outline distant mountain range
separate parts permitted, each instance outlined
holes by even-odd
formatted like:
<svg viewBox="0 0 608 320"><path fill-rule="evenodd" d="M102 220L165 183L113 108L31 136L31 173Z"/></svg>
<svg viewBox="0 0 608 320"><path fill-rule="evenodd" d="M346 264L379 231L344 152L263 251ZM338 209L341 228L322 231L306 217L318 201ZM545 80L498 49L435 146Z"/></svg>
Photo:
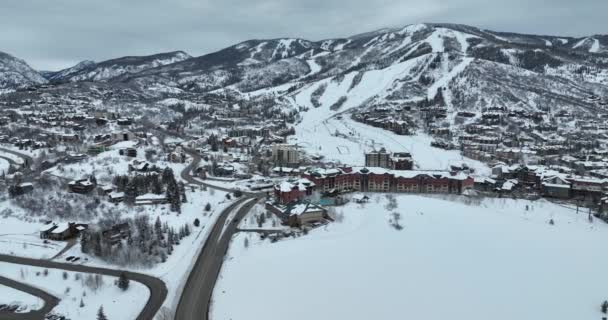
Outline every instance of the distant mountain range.
<svg viewBox="0 0 608 320"><path fill-rule="evenodd" d="M0 54L0 89L5 91L46 83L67 85L80 82L102 82L108 85L121 84L159 98L176 97L186 94L226 90L242 95L278 94L287 108L311 108L333 105L341 99L345 108L383 104L399 104L433 98L440 90L449 110L477 109L489 106L519 106L525 109L568 106L589 110L591 104L584 99L590 95L608 96L608 35L597 35L580 38L520 34L490 31L464 25L428 23L374 31L345 38L316 41L289 38L265 40L249 40L207 55L192 57L181 51L137 57L126 57L100 62L84 61L71 68L55 72L38 72L30 68L26 63L7 54ZM359 86L366 86L356 97L351 97Z"/></svg>

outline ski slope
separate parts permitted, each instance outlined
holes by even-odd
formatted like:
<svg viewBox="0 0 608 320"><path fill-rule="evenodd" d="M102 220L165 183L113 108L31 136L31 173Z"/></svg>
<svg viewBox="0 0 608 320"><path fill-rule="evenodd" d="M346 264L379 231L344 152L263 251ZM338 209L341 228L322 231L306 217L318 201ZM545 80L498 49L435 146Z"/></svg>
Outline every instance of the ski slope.
<svg viewBox="0 0 608 320"><path fill-rule="evenodd" d="M344 115L343 119L331 118L311 127L297 127L295 138L291 138L290 143L295 143L309 154L323 154L326 159L348 165L364 165L365 161L364 153L374 149L378 150L383 147L392 152L398 152L403 151L411 153L415 162L415 167L424 170L447 170L451 164L458 165L464 163L475 169L477 174L490 175L491 169L482 162L463 157L458 150L447 150L431 147L430 144L433 139L429 136L420 132L412 136L401 136L389 131L363 124L350 119L348 115Z"/></svg>

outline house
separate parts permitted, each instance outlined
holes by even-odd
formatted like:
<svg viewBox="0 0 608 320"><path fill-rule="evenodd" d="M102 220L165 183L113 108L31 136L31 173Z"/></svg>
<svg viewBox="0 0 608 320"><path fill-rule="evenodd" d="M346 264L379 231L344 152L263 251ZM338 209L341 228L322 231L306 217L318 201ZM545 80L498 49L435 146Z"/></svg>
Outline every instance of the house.
<svg viewBox="0 0 608 320"><path fill-rule="evenodd" d="M70 223L61 223L54 226L56 227L48 232L48 239L53 240L59 241L63 241L77 236L81 232L87 229L87 225L68 222Z"/></svg>
<svg viewBox="0 0 608 320"><path fill-rule="evenodd" d="M21 183L14 186L9 187L9 194L11 197L15 197L23 195L33 191L34 187L32 183Z"/></svg>
<svg viewBox="0 0 608 320"><path fill-rule="evenodd" d="M167 203L167 199L165 194L156 194L148 193L150 194L146 194L139 196L138 195L135 199L135 205L151 205L162 204Z"/></svg>
<svg viewBox="0 0 608 320"><path fill-rule="evenodd" d="M234 174L236 170L235 170L234 166L228 164L224 164L215 168L214 173L217 176L230 176Z"/></svg>
<svg viewBox="0 0 608 320"><path fill-rule="evenodd" d="M113 191L114 187L111 185L98 185L98 194L104 196L109 194Z"/></svg>
<svg viewBox="0 0 608 320"><path fill-rule="evenodd" d="M86 159L87 157L87 155L80 153L69 153L64 157L63 162L66 163L76 163Z"/></svg>
<svg viewBox="0 0 608 320"><path fill-rule="evenodd" d="M40 229L40 238L43 239L49 239L50 234L53 230L57 228L57 225L49 222L49 223L44 226Z"/></svg>
<svg viewBox="0 0 608 320"><path fill-rule="evenodd" d="M94 177L89 177L91 178L76 180L72 181L68 183L68 187L70 191L70 192L82 194L87 194L94 190L96 187L96 181Z"/></svg>
<svg viewBox="0 0 608 320"><path fill-rule="evenodd" d="M113 245L118 243L123 239L125 239L129 237L131 233L130 225L127 223L121 223L115 225L108 229L102 231L102 238L104 241Z"/></svg>
<svg viewBox="0 0 608 320"><path fill-rule="evenodd" d="M118 203L124 201L125 193L123 192L112 192L108 194L108 201L112 203Z"/></svg>
<svg viewBox="0 0 608 320"><path fill-rule="evenodd" d="M117 124L121 126L128 126L132 124L132 119L126 118L121 118L117 120Z"/></svg>
<svg viewBox="0 0 608 320"><path fill-rule="evenodd" d="M136 159L133 159L129 164L129 171L142 172L147 172L152 169L152 166L149 162Z"/></svg>
<svg viewBox="0 0 608 320"><path fill-rule="evenodd" d="M283 224L293 227L300 227L318 222L322 222L328 218L327 210L321 206L307 201L297 201L286 205L276 204L269 202L266 203L266 209L280 218Z"/></svg>
<svg viewBox="0 0 608 320"><path fill-rule="evenodd" d="M132 157L137 157L137 149L133 148L121 148L123 149L119 149L119 155L123 156Z"/></svg>
<svg viewBox="0 0 608 320"><path fill-rule="evenodd" d="M497 181L488 177L478 176L474 178L474 189L478 191L489 192L495 190L497 183Z"/></svg>
<svg viewBox="0 0 608 320"><path fill-rule="evenodd" d="M134 140L136 139L136 135L132 132L128 131L123 131L121 132L115 132L111 133L111 138L114 142L127 141Z"/></svg>

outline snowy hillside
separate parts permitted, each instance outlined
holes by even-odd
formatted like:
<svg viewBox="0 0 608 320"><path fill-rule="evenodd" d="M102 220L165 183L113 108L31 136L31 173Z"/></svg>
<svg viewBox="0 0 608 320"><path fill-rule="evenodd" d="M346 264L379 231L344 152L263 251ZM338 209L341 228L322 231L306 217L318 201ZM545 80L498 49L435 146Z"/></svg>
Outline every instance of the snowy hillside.
<svg viewBox="0 0 608 320"><path fill-rule="evenodd" d="M3 91L26 87L33 85L41 84L47 82L38 72L33 69L24 61L14 57L4 52L0 52L0 93Z"/></svg>
<svg viewBox="0 0 608 320"><path fill-rule="evenodd" d="M70 68L59 71L48 75L48 79L54 81L103 81L129 73L136 73L144 70L182 61L191 58L187 53L180 51L164 53L147 56L128 56L96 63L92 61L84 61Z"/></svg>

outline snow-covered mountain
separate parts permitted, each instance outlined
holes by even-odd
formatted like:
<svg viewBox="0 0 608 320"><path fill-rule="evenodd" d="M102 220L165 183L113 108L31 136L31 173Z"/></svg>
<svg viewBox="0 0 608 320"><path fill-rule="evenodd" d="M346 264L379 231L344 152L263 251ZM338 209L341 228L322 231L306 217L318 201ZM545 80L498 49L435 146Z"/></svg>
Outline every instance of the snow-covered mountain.
<svg viewBox="0 0 608 320"><path fill-rule="evenodd" d="M191 58L191 56L182 51L177 51L173 52L163 53L146 56L130 56L113 59L97 63L93 61L85 60L72 67L52 73L46 73L48 80L58 82L97 81L105 81L122 75L136 73L148 69L178 62Z"/></svg>
<svg viewBox="0 0 608 320"><path fill-rule="evenodd" d="M427 23L384 29L343 38L314 41L292 38L246 41L200 57L191 57L182 52L178 52L142 57L126 57L98 63L83 62L74 67L52 74L45 74L54 82L61 82L66 89L81 90L70 82L103 81L107 86L162 99L217 92L223 92L249 99L258 96L275 98L275 104L285 110L312 110L308 114L324 112L326 116L352 108L366 108L381 105L403 106L433 99L448 110L447 121L453 121L455 112L463 110L477 112L491 106L515 107L526 110L573 108L585 113L592 112L597 106L590 96L608 97L608 37L597 35L579 38L497 32L464 25Z"/></svg>
<svg viewBox="0 0 608 320"><path fill-rule="evenodd" d="M434 98L440 91L449 110L480 110L491 105L512 105L531 110L548 106L556 108L574 106L589 111L595 105L585 100L591 95L608 96L608 54L605 49L605 37L597 36L582 39L554 36L525 35L484 30L469 26L450 24L417 24L399 28L384 29L341 39L332 39L314 42L298 39L250 40L214 53L120 77L121 82L131 83L145 91L158 91L163 94L179 94L185 92L203 93L218 90L227 90L249 96L272 94L283 97L280 102L295 109L334 106L334 110L383 104L404 104ZM340 108L335 108L339 100Z"/></svg>
<svg viewBox="0 0 608 320"><path fill-rule="evenodd" d="M0 92L7 91L39 84L45 83L47 82L38 72L33 69L24 61L6 53L0 51Z"/></svg>

